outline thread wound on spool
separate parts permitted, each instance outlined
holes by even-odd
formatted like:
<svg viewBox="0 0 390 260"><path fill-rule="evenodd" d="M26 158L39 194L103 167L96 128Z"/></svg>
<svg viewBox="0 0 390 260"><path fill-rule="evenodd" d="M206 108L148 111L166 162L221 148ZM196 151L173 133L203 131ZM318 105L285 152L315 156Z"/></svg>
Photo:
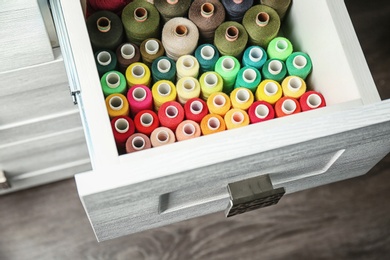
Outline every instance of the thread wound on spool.
<svg viewBox="0 0 390 260"><path fill-rule="evenodd" d="M280 83L281 83L286 76L287 75L287 71L285 63L283 61L276 59L269 59L263 66L261 71L264 79L268 79L276 81Z"/></svg>
<svg viewBox="0 0 390 260"><path fill-rule="evenodd" d="M159 80L154 84L152 88L152 92L154 107L154 108L157 112L163 104L167 102L176 100L177 94L176 88L174 84L170 81L166 80Z"/></svg>
<svg viewBox="0 0 390 260"><path fill-rule="evenodd" d="M310 110L319 108L324 107L326 106L326 102L324 97L321 93L314 91L309 91L305 93L300 97L299 101L302 111L308 111Z"/></svg>
<svg viewBox="0 0 390 260"><path fill-rule="evenodd" d="M113 70L116 70L117 64L117 59L115 55L115 53L110 50L101 50L103 51L99 51L94 54L96 66L100 77L101 77L106 73Z"/></svg>
<svg viewBox="0 0 390 260"><path fill-rule="evenodd" d="M201 89L201 98L206 101L207 101L208 98L212 93L219 92L223 91L223 87L224 87L222 78L217 72L213 72L209 71L211 72L206 72L202 74L199 80L200 85Z"/></svg>
<svg viewBox="0 0 390 260"><path fill-rule="evenodd" d="M265 101L271 104L272 105L276 103L282 96L283 92L281 87L279 83L275 81L271 80L263 80L258 87L255 94L257 100L261 101Z"/></svg>
<svg viewBox="0 0 390 260"><path fill-rule="evenodd" d="M248 41L248 35L244 27L240 24L236 22L229 21L223 23L216 29L214 39L214 44L221 54L225 56L232 56L236 58L241 59L242 54L244 51Z"/></svg>
<svg viewBox="0 0 390 260"><path fill-rule="evenodd" d="M151 143L149 137L144 134L140 133L135 133L128 138L126 142L126 152L129 153L135 152L151 148Z"/></svg>
<svg viewBox="0 0 390 260"><path fill-rule="evenodd" d="M141 85L136 85L132 87L128 91L127 95L127 99L128 99L132 117L133 117L138 113L143 110L152 110L153 108L153 100L151 91L147 86Z"/></svg>
<svg viewBox="0 0 390 260"><path fill-rule="evenodd" d="M199 124L194 121L190 120L185 120L178 125L175 132L177 141L182 141L198 137L201 135L201 130Z"/></svg>
<svg viewBox="0 0 390 260"><path fill-rule="evenodd" d="M234 91L230 94L230 98L232 105L232 107L235 108L247 111L254 101L254 97L252 92L248 89L244 88L237 88L233 90Z"/></svg>
<svg viewBox="0 0 390 260"><path fill-rule="evenodd" d="M176 66L175 62L171 59L165 56L162 56L153 61L151 69L152 71L153 81L154 83L160 80L168 80L174 82L176 78Z"/></svg>
<svg viewBox="0 0 390 260"><path fill-rule="evenodd" d="M250 120L251 123L257 123L269 120L274 118L275 116L275 112L273 106L268 103L264 101L257 101L252 104L248 110L248 113Z"/></svg>
<svg viewBox="0 0 390 260"><path fill-rule="evenodd" d="M282 85L283 92L284 96L295 98L297 99L301 97L306 91L306 84L304 80L299 77L295 76L288 76L283 80Z"/></svg>
<svg viewBox="0 0 390 260"><path fill-rule="evenodd" d="M200 127L203 135L207 135L217 133L226 130L226 126L224 120L220 115L212 114L208 114L201 120Z"/></svg>
<svg viewBox="0 0 390 260"><path fill-rule="evenodd" d="M261 70L262 66L264 65L268 58L268 56L266 52L262 47L258 46L249 46L244 52L242 60L243 66L250 66L255 68L259 70Z"/></svg>
<svg viewBox="0 0 390 260"><path fill-rule="evenodd" d="M121 73L125 74L127 67L136 62L140 62L141 56L139 48L137 45L130 43L124 43L120 45L119 45L117 49L116 50L116 57L118 61L118 68Z"/></svg>
<svg viewBox="0 0 390 260"><path fill-rule="evenodd" d="M216 114L222 116L223 116L230 110L231 106L231 101L228 95L222 92L215 92L217 93L212 93L207 100L207 105L209 110L211 114Z"/></svg>
<svg viewBox="0 0 390 260"><path fill-rule="evenodd" d="M191 55L183 55L178 59L176 63L177 79L178 80L184 77L192 77L197 78L199 73L199 68L200 68L198 60L195 57Z"/></svg>
<svg viewBox="0 0 390 260"><path fill-rule="evenodd" d="M176 17L183 17L187 16L188 9L189 9L191 4L191 0L169 0L167 1L161 0L157 1L154 1L154 5L158 10L162 18L162 19L165 23L172 19Z"/></svg>
<svg viewBox="0 0 390 260"><path fill-rule="evenodd" d="M116 94L112 94L106 97L105 101L109 117L112 118L120 116L128 116L130 111L128 102L125 96L121 94L117 93Z"/></svg>
<svg viewBox="0 0 390 260"><path fill-rule="evenodd" d="M193 98L198 98L200 95L200 85L199 81L195 78L191 77L183 77L176 83L177 97L178 101L183 105L189 100Z"/></svg>
<svg viewBox="0 0 390 260"><path fill-rule="evenodd" d="M161 125L169 128L173 131L175 131L177 127L184 119L185 113L183 108L178 102L174 101L163 103L158 112L158 114L159 120Z"/></svg>
<svg viewBox="0 0 390 260"><path fill-rule="evenodd" d="M157 147L168 144L174 143L176 140L174 132L170 129L166 127L158 127L152 132L150 137L151 143L153 147Z"/></svg>
<svg viewBox="0 0 390 260"><path fill-rule="evenodd" d="M288 57L292 54L293 50L293 48L292 44L287 38L283 37L276 37L270 42L267 49L268 57L271 59L276 59L284 61L286 61Z"/></svg>
<svg viewBox="0 0 390 260"><path fill-rule="evenodd" d="M140 62L136 62L132 64L126 69L126 77L127 83L130 87L136 85L144 85L149 87L151 82L151 74L150 70L146 64Z"/></svg>
<svg viewBox="0 0 390 260"><path fill-rule="evenodd" d="M152 131L158 127L159 127L159 120L157 115L154 111L150 110L143 110L136 114L134 118L134 122L137 132L142 133L148 136L152 133Z"/></svg>
<svg viewBox="0 0 390 260"><path fill-rule="evenodd" d="M208 113L208 108L206 102L199 98L193 98L189 100L188 100L184 106L185 116L186 119L194 121L198 123L200 123L204 116L205 117Z"/></svg>
<svg viewBox="0 0 390 260"><path fill-rule="evenodd" d="M301 112L300 104L299 103L296 99L288 97L284 97L282 98L276 102L275 107L276 118L277 117L282 117L294 114Z"/></svg>
<svg viewBox="0 0 390 260"><path fill-rule="evenodd" d="M293 76L297 76L305 80L312 70L312 63L311 59L308 54L301 52L294 52L287 58L286 63L287 70L289 75Z"/></svg>
<svg viewBox="0 0 390 260"><path fill-rule="evenodd" d="M198 46L198 47L195 52L195 56L199 63L200 67L200 72L201 74L208 71L213 71L216 63L219 58L219 53L217 49L214 45L210 44L205 44Z"/></svg>
<svg viewBox="0 0 390 260"><path fill-rule="evenodd" d="M250 122L248 114L243 110L234 108L230 110L225 114L224 119L226 126L226 127L228 130L242 127L248 125L249 125Z"/></svg>
<svg viewBox="0 0 390 260"><path fill-rule="evenodd" d="M133 121L130 117L126 116L120 116L113 118L111 121L111 126L116 144L120 148L124 148L127 140L135 131L135 126Z"/></svg>
<svg viewBox="0 0 390 260"><path fill-rule="evenodd" d="M223 80L223 92L227 94L230 94L234 87L237 75L240 69L240 64L238 60L234 57L232 56L223 56L218 59L218 60L215 66L215 72L216 72L220 75Z"/></svg>

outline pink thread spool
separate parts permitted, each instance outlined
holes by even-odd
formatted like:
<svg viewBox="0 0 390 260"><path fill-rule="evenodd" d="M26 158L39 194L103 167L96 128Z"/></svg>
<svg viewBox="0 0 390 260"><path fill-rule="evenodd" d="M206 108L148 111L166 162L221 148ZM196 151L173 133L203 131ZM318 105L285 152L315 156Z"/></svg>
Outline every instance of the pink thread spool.
<svg viewBox="0 0 390 260"><path fill-rule="evenodd" d="M127 94L127 98L131 109L131 114L133 118L138 112L139 112L143 110L152 110L153 106L153 101L152 94L150 89L144 85L136 85L132 87L131 87Z"/></svg>

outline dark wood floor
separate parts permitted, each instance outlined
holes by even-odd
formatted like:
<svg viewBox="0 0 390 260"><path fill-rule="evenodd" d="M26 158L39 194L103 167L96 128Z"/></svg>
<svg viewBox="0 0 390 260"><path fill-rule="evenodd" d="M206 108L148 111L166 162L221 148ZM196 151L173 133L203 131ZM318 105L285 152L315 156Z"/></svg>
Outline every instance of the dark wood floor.
<svg viewBox="0 0 390 260"><path fill-rule="evenodd" d="M162 228L152 230L101 243L97 243L78 197L74 181L72 179L0 197L0 259L135 259L338 259L390 259L390 154L365 176L285 196L278 205L225 220L220 214L209 215ZM390 99L390 45L388 39L390 27L390 5L386 0L369 1L346 0L349 10L374 78L383 99Z"/></svg>

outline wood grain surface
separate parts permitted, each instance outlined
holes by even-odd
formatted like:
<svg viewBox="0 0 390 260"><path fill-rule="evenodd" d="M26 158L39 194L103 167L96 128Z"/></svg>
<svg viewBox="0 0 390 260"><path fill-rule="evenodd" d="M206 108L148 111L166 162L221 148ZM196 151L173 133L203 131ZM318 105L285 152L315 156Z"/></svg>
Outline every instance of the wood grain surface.
<svg viewBox="0 0 390 260"><path fill-rule="evenodd" d="M390 154L364 176L296 193L286 196L275 206L227 219L220 213L210 215L100 243L97 243L78 197L74 181L72 179L11 194L0 196L0 260L39 259L208 259L387 259L390 254L390 207L388 201L390 197ZM390 20L390 6L387 1L381 0L370 2L359 0L347 0L346 2L364 52L382 99L390 99L390 46L387 42Z"/></svg>

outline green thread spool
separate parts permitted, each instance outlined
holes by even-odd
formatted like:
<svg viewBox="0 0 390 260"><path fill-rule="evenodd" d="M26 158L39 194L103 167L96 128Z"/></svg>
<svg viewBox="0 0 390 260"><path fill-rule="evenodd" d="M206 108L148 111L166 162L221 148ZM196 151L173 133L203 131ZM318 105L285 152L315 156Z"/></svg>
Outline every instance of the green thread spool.
<svg viewBox="0 0 390 260"><path fill-rule="evenodd" d="M285 16L288 11L291 4L291 0L277 0L279 1L271 0L260 0L260 3L264 5L266 5L274 9L278 14L282 22Z"/></svg>
<svg viewBox="0 0 390 260"><path fill-rule="evenodd" d="M216 72L206 72L201 75L199 81L201 88L201 97L204 101L208 101L207 100L211 94L217 92L221 92L223 89L223 80L221 76Z"/></svg>
<svg viewBox="0 0 390 260"><path fill-rule="evenodd" d="M109 71L102 76L101 80L101 84L104 95L105 96L118 93L125 94L127 89L127 84L125 76L121 73L117 71Z"/></svg>
<svg viewBox="0 0 390 260"><path fill-rule="evenodd" d="M124 8L122 12L122 22L125 30L126 36L128 41L137 45L140 46L143 41L149 38L160 38L160 15L158 11L155 6L143 0L135 0Z"/></svg>
<svg viewBox="0 0 390 260"><path fill-rule="evenodd" d="M95 60L98 72L100 77L102 77L106 72L111 71L116 69L117 65L117 59L115 55L115 53L110 50L104 50L95 53Z"/></svg>
<svg viewBox="0 0 390 260"><path fill-rule="evenodd" d="M300 52L294 52L287 58L286 63L287 70L289 75L293 76L297 76L303 79L304 80L306 80L307 76L311 73L312 69L312 62L310 57L306 53Z"/></svg>
<svg viewBox="0 0 390 260"><path fill-rule="evenodd" d="M275 37L269 44L267 50L267 52L269 59L278 59L284 61L291 55L293 51L293 47L291 42L286 38L282 37Z"/></svg>
<svg viewBox="0 0 390 260"><path fill-rule="evenodd" d="M171 19L175 17L183 17L187 16L188 11L190 7L192 1L190 0L155 0L154 4L156 8L159 12L164 22L165 23L169 21Z"/></svg>
<svg viewBox="0 0 390 260"><path fill-rule="evenodd" d="M203 73L209 71L213 71L216 63L220 56L218 51L214 45L210 44L205 44L198 46L198 47L195 52L195 56L199 63L200 67L200 73Z"/></svg>
<svg viewBox="0 0 390 260"><path fill-rule="evenodd" d="M148 66L150 68L154 60L161 56L163 56L165 51L163 46L160 40L153 38L152 38L144 40L141 44L140 49L142 60L142 62Z"/></svg>
<svg viewBox="0 0 390 260"><path fill-rule="evenodd" d="M218 60L215 66L215 72L216 72L222 77L223 81L223 92L229 95L231 92L233 90L237 75L240 69L240 64L238 60L235 57L231 56L223 56L218 59Z"/></svg>
<svg viewBox="0 0 390 260"><path fill-rule="evenodd" d="M244 27L240 24L236 22L228 21L230 22L225 22L220 25L215 32L214 40L214 44L221 54L225 56L232 56L238 59L241 59L242 54L246 47L248 40L248 35Z"/></svg>
<svg viewBox="0 0 390 260"><path fill-rule="evenodd" d="M260 71L253 67L247 66L242 68L241 68L237 75L236 80L234 87L235 89L241 87L246 88L248 89L254 93L256 90L261 81L261 76Z"/></svg>
<svg viewBox="0 0 390 260"><path fill-rule="evenodd" d="M281 83L286 76L287 75L287 71L285 63L283 61L276 59L271 59L266 62L262 68L262 74L264 79L269 79L277 81L279 83Z"/></svg>
<svg viewBox="0 0 390 260"><path fill-rule="evenodd" d="M281 23L279 16L275 10L268 6L264 5L255 5L248 10L245 14L243 20L243 24L249 36L249 43L252 45L257 45L262 47L266 49L270 41L276 37L279 31Z"/></svg>
<svg viewBox="0 0 390 260"><path fill-rule="evenodd" d="M177 79L178 80L184 77L191 77L198 78L199 72L199 68L200 68L198 60L193 56L191 55L183 55L178 59L176 63Z"/></svg>

